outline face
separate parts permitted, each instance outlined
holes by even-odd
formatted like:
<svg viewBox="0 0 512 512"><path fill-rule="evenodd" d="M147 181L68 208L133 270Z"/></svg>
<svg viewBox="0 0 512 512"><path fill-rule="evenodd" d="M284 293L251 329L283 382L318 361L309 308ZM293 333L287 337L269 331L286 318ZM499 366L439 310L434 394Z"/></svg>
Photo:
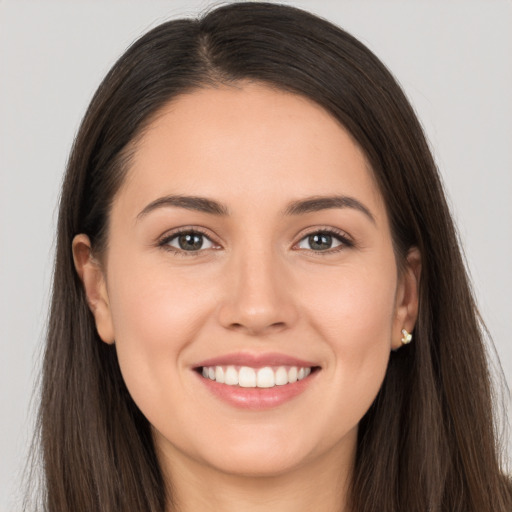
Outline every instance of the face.
<svg viewBox="0 0 512 512"><path fill-rule="evenodd" d="M81 235L74 242L75 263L85 285L100 337L107 343L115 342L122 373L131 396L152 425L158 451L169 460L186 459L224 472L251 475L271 475L303 467L320 460L330 465L353 456L358 423L373 401L383 380L391 350L400 346L401 328L413 329L416 308L415 273L409 268L398 276L386 209L365 157L346 130L324 110L308 99L257 84L240 84L235 87L206 88L181 96L168 104L153 121L138 144L125 181L114 200L110 220L108 246L100 267L89 254L87 238Z"/></svg>

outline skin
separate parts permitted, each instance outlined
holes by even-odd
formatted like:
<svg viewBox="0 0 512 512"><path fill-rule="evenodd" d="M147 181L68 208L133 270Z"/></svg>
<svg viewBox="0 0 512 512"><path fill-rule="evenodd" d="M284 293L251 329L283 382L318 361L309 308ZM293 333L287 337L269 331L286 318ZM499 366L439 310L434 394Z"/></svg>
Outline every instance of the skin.
<svg viewBox="0 0 512 512"><path fill-rule="evenodd" d="M158 115L140 139L124 183L112 204L107 252L100 259L93 256L87 236L78 234L73 243L74 258L103 342L116 344L122 373L132 397L152 425L159 459L172 487L179 511L299 511L343 509L353 466L358 423L372 403L382 383L391 350L400 348L401 329L413 330L417 314L417 288L421 261L417 249L410 250L403 273L398 274L386 208L366 159L347 131L323 109L306 98L253 83L240 83L235 86L201 89L174 99ZM278 407L261 411L240 410L213 397L192 369L199 361L239 351L254 354L278 352L315 362L321 368L303 394ZM139 213L163 195L198 195L224 204L230 215L216 215L173 206L161 206L140 217ZM355 207L331 208L294 215L284 213L290 202L312 197L346 195L362 203L374 219ZM201 251L177 252L159 243L178 227L197 227L208 236ZM307 235L332 228L348 241L324 250L312 250Z"/></svg>

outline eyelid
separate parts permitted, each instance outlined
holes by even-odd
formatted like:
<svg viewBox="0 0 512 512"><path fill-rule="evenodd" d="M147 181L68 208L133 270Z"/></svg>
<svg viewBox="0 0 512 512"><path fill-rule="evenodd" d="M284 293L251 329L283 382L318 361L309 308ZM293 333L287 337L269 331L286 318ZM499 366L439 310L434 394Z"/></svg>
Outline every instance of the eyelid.
<svg viewBox="0 0 512 512"><path fill-rule="evenodd" d="M165 232L157 241L157 246L180 255L189 256L197 256L207 251L220 249L222 246L210 232L200 226L188 225L186 226L181 226ZM342 230L331 226L313 226L304 229L298 236L298 241L293 244L292 249L297 250L304 250L316 254L331 254L343 249L354 247L356 243L349 234ZM185 233L196 233L202 235L212 243L214 247L192 251L186 251L169 245L169 241ZM340 242L340 245L324 251L316 251L312 249L303 249L297 247L300 242L308 237L319 233L323 233L328 234Z"/></svg>
<svg viewBox="0 0 512 512"><path fill-rule="evenodd" d="M331 254L347 248L354 247L355 243L351 236L343 230L329 226L315 226L302 231L298 236L300 237L293 247L296 250L304 250L316 254ZM299 243L308 237L319 233L328 234L340 242L340 245L324 251L316 251L312 249L302 249L297 247Z"/></svg>
<svg viewBox="0 0 512 512"><path fill-rule="evenodd" d="M215 239L207 230L199 226L190 225L186 226L181 226L165 232L165 233L157 239L157 246L179 255L190 256L197 256L205 252L205 251L216 250L220 248L220 244ZM170 241L184 234L189 234L191 233L200 234L210 241L213 245L213 247L194 251L186 251L169 245Z"/></svg>

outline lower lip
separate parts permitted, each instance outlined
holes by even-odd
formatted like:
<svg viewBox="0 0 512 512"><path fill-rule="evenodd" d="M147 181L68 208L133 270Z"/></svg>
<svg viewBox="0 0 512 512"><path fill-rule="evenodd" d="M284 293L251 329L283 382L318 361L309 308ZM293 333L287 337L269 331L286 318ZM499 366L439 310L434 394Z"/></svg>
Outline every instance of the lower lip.
<svg viewBox="0 0 512 512"><path fill-rule="evenodd" d="M223 384L210 379L205 378L198 373L198 377L209 390L214 395L230 405L241 409L260 410L277 407L291 400L306 391L315 379L318 371L314 371L307 377L294 383L268 388L247 388Z"/></svg>

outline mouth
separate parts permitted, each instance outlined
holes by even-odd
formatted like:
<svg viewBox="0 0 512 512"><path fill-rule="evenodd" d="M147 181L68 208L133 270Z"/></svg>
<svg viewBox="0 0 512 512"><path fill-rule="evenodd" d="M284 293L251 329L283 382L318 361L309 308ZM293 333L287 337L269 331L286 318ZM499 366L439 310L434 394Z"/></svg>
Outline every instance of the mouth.
<svg viewBox="0 0 512 512"><path fill-rule="evenodd" d="M203 366L196 369L204 378L221 384L243 388L261 388L266 389L293 384L306 378L313 372L319 371L319 367L313 366L277 366L279 367L268 366L257 368L246 366L227 365L227 366L216 365L214 366Z"/></svg>
<svg viewBox="0 0 512 512"><path fill-rule="evenodd" d="M238 353L219 357L201 362L193 368L203 386L210 392L212 396L235 408L255 410L263 410L279 406L301 395L314 385L317 375L321 372L321 367L311 362L279 354L264 354L256 355Z"/></svg>

